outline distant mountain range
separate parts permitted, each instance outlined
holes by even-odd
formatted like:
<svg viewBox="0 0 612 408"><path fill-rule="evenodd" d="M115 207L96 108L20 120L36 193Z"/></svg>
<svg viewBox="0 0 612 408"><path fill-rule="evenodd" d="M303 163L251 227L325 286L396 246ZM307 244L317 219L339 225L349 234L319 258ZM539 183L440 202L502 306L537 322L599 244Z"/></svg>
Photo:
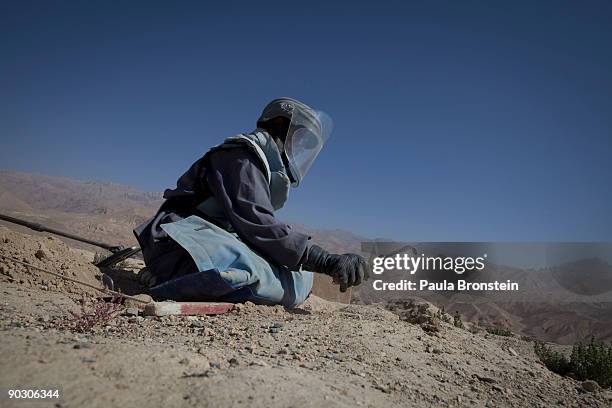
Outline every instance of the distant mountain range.
<svg viewBox="0 0 612 408"><path fill-rule="evenodd" d="M94 181L80 181L67 178L31 173L0 171L0 210L19 216L32 218L38 222L48 222L56 226L64 226L72 232L93 239L106 240L110 243L118 243L135 242L131 231L136 226L153 216L163 201L161 192L143 192L131 187L113 183ZM332 251L338 252L359 251L361 243L365 238L347 231L339 230L320 230L299 224L292 224L294 228L311 235L313 240Z"/></svg>
<svg viewBox="0 0 612 408"><path fill-rule="evenodd" d="M67 178L50 176L41 174L16 172L0 171L0 207L2 208L25 212L33 210L51 211L55 210L64 212L85 214L116 213L128 210L153 210L162 202L162 193L155 193L143 192L133 188L108 182L90 181L79 181Z"/></svg>
<svg viewBox="0 0 612 408"><path fill-rule="evenodd" d="M483 295L469 292L442 293L422 292L397 294L376 292L368 283L353 291L353 298L363 302L389 302L395 297L415 296L423 298L445 308L449 312L459 311L466 319L486 325L503 325L515 331L544 340L566 343L587 339L593 334L605 340L612 340L612 305L610 292L604 290L612 286L612 276L609 265L596 259L586 259L553 269L537 271L494 265L488 269L487 279L518 281L523 289L520 294ZM0 212L19 217L111 244L136 244L131 230L154 214L162 202L162 193L143 192L134 188L108 182L82 181L31 173L0 171ZM348 231L315 229L304 225L294 225L292 227L310 234L315 242L335 253L359 252L363 241L368 239ZM316 275L315 293L332 300L347 301L347 295L341 295L327 277ZM567 288L574 288L574 292L568 292Z"/></svg>

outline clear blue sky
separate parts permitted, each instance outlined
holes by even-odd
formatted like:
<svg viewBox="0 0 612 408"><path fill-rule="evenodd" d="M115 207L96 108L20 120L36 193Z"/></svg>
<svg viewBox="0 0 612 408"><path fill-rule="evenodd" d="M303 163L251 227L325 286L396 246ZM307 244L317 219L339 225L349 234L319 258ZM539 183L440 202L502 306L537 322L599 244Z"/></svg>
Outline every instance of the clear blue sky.
<svg viewBox="0 0 612 408"><path fill-rule="evenodd" d="M292 193L282 218L318 227L348 229L367 236L414 240L612 240L612 1L495 2L447 1L416 2L261 2L129 2L3 1L0 7L0 168L89 179L108 180L156 192L173 185L180 174L212 145L226 137L252 129L262 106L275 96L295 96L332 114L336 130L302 185Z"/></svg>

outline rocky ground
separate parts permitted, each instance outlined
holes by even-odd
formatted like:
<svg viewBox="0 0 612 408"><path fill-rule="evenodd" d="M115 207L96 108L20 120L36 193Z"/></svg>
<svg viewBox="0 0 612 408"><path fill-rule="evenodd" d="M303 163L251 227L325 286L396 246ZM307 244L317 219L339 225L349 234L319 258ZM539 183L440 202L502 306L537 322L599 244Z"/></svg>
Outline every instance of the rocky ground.
<svg viewBox="0 0 612 408"><path fill-rule="evenodd" d="M586 406L603 407L612 405L612 393L608 390L587 391L579 382L556 375L541 365L533 352L533 344L515 337L494 336L481 331L456 328L450 323L431 318L436 309L426 304L404 305L400 314L378 306L344 305L313 298L296 310L246 304L227 314L207 317L144 317L131 309L117 308L114 317L81 334L77 329L78 315L98 304L91 291L82 291L6 261L0 261L0 385L4 394L8 388L31 389L61 388L62 401L36 402L34 406L90 407L125 406L253 406L257 407L346 406ZM0 229L0 254L16 256L82 279L89 272L93 283L97 281L84 252L72 251L62 243ZM133 291L138 289L132 268L114 271L117 282ZM0 398L1 406L28 406L27 402L7 399L3 394Z"/></svg>

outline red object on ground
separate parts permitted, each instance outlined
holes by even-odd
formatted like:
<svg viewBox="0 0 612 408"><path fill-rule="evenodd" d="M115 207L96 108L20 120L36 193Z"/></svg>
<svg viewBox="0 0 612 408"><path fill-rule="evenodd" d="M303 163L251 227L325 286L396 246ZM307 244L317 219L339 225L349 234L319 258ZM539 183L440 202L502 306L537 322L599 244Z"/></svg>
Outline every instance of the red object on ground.
<svg viewBox="0 0 612 408"><path fill-rule="evenodd" d="M226 313L234 308L234 304L230 303L200 302L153 302L145 306L144 313L146 315L160 316L177 315L210 315Z"/></svg>

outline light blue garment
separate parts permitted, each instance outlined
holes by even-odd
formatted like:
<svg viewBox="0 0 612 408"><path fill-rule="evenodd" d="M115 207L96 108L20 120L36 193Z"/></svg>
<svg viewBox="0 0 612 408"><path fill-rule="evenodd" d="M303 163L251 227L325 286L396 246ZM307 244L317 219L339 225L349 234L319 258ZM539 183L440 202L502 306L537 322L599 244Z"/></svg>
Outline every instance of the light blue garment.
<svg viewBox="0 0 612 408"><path fill-rule="evenodd" d="M152 288L152 293L157 296L177 300L211 300L235 302L251 301L260 304L279 304L289 307L296 307L305 300L311 291L313 282L313 273L305 271L291 271L271 264L241 241L236 236L197 216L191 216L177 222L162 224L161 228L191 255L199 272L179 277Z"/></svg>

